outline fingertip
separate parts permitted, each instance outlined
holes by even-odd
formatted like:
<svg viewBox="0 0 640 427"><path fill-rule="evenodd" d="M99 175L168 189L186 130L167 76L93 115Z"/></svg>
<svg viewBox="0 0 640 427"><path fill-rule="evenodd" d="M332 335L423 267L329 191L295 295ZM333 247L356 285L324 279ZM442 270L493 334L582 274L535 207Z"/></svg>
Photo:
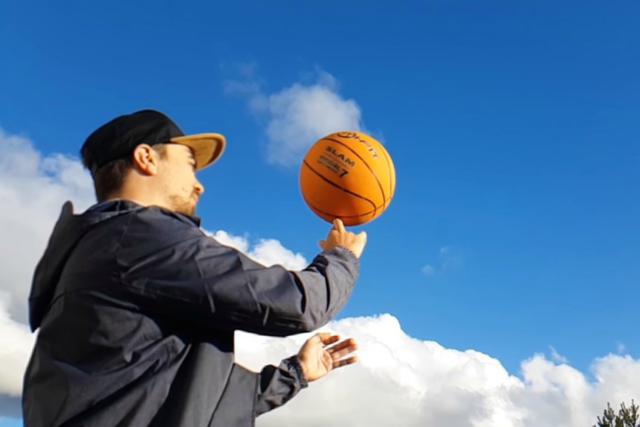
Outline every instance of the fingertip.
<svg viewBox="0 0 640 427"><path fill-rule="evenodd" d="M340 336L338 335L329 334L327 335L331 335L326 338L325 344L329 345L339 341L340 340Z"/></svg>
<svg viewBox="0 0 640 427"><path fill-rule="evenodd" d="M346 366L359 362L359 358L356 355L334 362L334 368L337 368Z"/></svg>

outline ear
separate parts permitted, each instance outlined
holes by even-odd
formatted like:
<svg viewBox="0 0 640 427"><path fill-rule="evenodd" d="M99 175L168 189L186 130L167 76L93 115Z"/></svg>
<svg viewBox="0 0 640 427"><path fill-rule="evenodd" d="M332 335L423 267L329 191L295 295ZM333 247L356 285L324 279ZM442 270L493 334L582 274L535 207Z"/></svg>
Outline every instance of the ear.
<svg viewBox="0 0 640 427"><path fill-rule="evenodd" d="M132 154L132 162L134 167L141 173L145 175L152 176L158 174L159 158L158 154L149 144L139 144L134 150Z"/></svg>

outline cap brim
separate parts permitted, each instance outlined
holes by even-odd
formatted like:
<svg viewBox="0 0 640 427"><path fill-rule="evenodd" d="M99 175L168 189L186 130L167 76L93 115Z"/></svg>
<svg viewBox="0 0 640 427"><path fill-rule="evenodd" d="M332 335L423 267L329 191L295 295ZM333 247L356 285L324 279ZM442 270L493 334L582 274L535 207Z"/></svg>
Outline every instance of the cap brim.
<svg viewBox="0 0 640 427"><path fill-rule="evenodd" d="M196 162L196 170L200 170L212 164L221 157L226 146L226 140L223 135L215 133L202 133L171 138L171 142L187 146L193 150Z"/></svg>

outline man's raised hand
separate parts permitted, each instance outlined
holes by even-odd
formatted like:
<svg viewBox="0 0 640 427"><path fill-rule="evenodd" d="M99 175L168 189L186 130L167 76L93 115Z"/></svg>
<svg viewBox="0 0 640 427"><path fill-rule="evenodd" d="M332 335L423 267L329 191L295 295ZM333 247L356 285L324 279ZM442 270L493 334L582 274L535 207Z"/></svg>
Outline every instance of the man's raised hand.
<svg viewBox="0 0 640 427"><path fill-rule="evenodd" d="M314 381L324 376L332 370L344 366L357 362L357 356L351 354L357 349L356 341L350 338L338 343L340 336L327 333L318 333L306 341L298 353L298 359L302 368L305 378L309 382Z"/></svg>
<svg viewBox="0 0 640 427"><path fill-rule="evenodd" d="M343 222L339 219L335 219L333 222L333 227L329 232L326 240L320 241L320 247L327 252L337 246L343 247L351 251L358 259L361 256L367 241L367 235L365 231L363 231L357 234L347 231L344 226Z"/></svg>

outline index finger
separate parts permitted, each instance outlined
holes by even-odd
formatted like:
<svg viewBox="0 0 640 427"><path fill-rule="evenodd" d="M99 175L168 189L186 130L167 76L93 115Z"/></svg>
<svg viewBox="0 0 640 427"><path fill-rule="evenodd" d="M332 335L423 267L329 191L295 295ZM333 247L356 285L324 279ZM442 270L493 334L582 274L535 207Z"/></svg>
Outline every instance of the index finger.
<svg viewBox="0 0 640 427"><path fill-rule="evenodd" d="M324 345L328 345L340 341L340 335L335 335L330 332L318 332L318 333L314 335L311 339L316 340L320 340L320 342Z"/></svg>
<svg viewBox="0 0 640 427"><path fill-rule="evenodd" d="M333 222L334 228L340 233L345 233L346 231L343 223L341 219L340 218L336 218Z"/></svg>
<svg viewBox="0 0 640 427"><path fill-rule="evenodd" d="M326 346L334 343L340 340L340 336L339 335L335 335L331 333L318 333L317 335L320 339L322 343L322 344Z"/></svg>

